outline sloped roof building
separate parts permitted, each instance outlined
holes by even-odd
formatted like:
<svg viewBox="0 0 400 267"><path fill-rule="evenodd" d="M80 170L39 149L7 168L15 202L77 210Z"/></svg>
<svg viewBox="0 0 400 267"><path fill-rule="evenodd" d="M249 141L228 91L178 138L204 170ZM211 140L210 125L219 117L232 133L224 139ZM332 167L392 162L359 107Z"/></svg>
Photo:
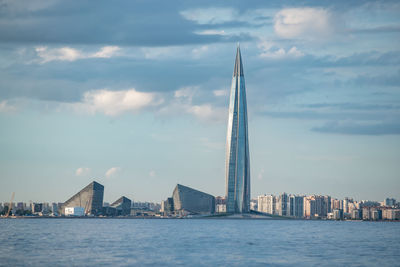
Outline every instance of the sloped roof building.
<svg viewBox="0 0 400 267"><path fill-rule="evenodd" d="M173 197L172 195L174 208L175 213L204 214L211 214L215 212L215 198L211 195L191 188L183 185L177 184L173 192Z"/></svg>
<svg viewBox="0 0 400 267"><path fill-rule="evenodd" d="M62 204L60 210L60 214L65 215L65 207L80 207L84 208L85 214L97 215L101 214L102 210L103 202L104 190L104 186L94 181L88 185L69 199Z"/></svg>
<svg viewBox="0 0 400 267"><path fill-rule="evenodd" d="M110 207L112 207L116 209L116 214L119 215L125 216L130 215L132 203L132 201L124 196L121 197L110 205Z"/></svg>

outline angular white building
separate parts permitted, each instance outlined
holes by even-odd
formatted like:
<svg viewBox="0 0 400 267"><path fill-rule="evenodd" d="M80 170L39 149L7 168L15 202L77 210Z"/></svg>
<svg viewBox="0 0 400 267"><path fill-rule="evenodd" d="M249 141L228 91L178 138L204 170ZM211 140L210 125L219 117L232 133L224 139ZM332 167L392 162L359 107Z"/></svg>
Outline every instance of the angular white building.
<svg viewBox="0 0 400 267"><path fill-rule="evenodd" d="M240 47L238 45L231 88L230 99L228 123L226 149L226 211L229 213L246 213L250 212L250 162L249 155L248 132L247 107L245 83Z"/></svg>

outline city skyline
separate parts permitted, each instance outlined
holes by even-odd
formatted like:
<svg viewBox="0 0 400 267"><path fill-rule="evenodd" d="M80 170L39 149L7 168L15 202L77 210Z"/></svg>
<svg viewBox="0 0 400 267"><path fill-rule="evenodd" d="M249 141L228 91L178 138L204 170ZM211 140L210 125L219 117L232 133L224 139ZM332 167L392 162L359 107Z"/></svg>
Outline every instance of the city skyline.
<svg viewBox="0 0 400 267"><path fill-rule="evenodd" d="M390 197L400 200L400 90L400 52L399 48L400 8L398 1L346 1L324 2L272 1L257 3L214 1L179 1L168 3L153 1L135 3L98 1L98 3L32 0L28 1L6 1L0 7L0 201L8 202L13 191L19 201L64 201L83 186L94 180L106 186L105 201L113 201L123 195L132 200L159 202L169 196L174 185L183 184L217 196L225 196L225 148L232 64L236 43L240 42L246 69L249 145L252 178L251 196L282 193L330 195L341 198L380 200Z"/></svg>

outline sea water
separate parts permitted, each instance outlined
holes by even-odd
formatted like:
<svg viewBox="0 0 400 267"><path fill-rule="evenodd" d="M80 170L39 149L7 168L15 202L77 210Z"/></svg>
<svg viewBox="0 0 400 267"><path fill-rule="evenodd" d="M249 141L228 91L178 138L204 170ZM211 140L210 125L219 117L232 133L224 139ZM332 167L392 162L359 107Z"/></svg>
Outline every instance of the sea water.
<svg viewBox="0 0 400 267"><path fill-rule="evenodd" d="M93 219L0 219L0 266L142 266L146 265L173 266L177 265L190 266L328 266L400 266L400 223L394 222L278 220L225 219Z"/></svg>

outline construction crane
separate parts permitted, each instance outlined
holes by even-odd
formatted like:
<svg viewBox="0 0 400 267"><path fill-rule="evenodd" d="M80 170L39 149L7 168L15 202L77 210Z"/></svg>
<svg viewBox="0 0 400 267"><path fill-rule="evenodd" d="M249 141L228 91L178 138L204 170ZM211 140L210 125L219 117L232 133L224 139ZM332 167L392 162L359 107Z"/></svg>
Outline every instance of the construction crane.
<svg viewBox="0 0 400 267"><path fill-rule="evenodd" d="M11 198L11 199L7 213L5 216L6 218L8 217L10 213L12 208L13 202L15 196L15 192L13 192Z"/></svg>
<svg viewBox="0 0 400 267"><path fill-rule="evenodd" d="M89 198L86 203L85 206L84 215L86 216L90 214L91 210L91 204L92 206L91 198Z"/></svg>

